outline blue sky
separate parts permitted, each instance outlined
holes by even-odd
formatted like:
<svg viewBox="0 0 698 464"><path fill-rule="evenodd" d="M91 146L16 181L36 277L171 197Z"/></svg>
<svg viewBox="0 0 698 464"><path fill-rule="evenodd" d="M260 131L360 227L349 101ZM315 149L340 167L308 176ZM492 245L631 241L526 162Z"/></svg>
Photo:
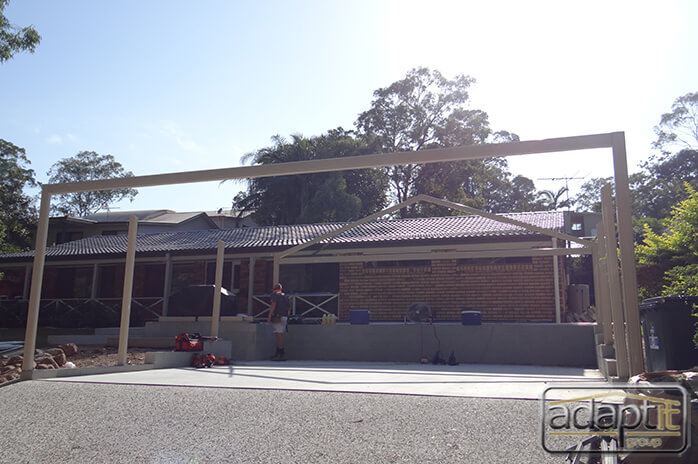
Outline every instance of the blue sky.
<svg viewBox="0 0 698 464"><path fill-rule="evenodd" d="M428 66L450 77L463 73L478 79L471 92L472 106L488 112L492 128L513 131L524 140L617 131L626 131L630 172L652 153L653 127L678 96L698 90L696 2L429 1L226 1L188 2L169 0L102 2L86 1L12 0L4 13L14 25L34 25L43 38L35 54L20 54L0 66L0 137L25 148L39 181L46 181L49 166L84 149L110 154L136 175L237 166L243 154L269 145L272 135L318 135L338 126L351 128L358 114L370 106L373 91L403 77L413 67ZM142 189L134 202L115 205L123 210L166 208L182 211L211 210L230 206L232 197L244 187L238 183L208 183ZM612 175L610 158L604 150L574 154L517 157L510 160L511 171L532 177L540 188L558 188L562 185L536 179L546 177L588 177Z"/></svg>

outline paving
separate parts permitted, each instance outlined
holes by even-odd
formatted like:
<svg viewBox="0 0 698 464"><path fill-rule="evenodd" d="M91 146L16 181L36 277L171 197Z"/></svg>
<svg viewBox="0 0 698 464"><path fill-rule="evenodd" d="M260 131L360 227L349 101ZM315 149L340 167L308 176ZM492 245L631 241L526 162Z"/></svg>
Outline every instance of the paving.
<svg viewBox="0 0 698 464"><path fill-rule="evenodd" d="M564 455L548 455L540 445L540 405L537 399L545 385L603 381L598 372L579 369L525 366L462 365L454 366L379 363L291 362L280 363L258 362L202 369L179 368L27 381L0 388L0 404L4 425L0 440L0 463L91 463L99 462L176 464L193 463L288 463L426 463L430 462L563 463Z"/></svg>
<svg viewBox="0 0 698 464"><path fill-rule="evenodd" d="M269 362L242 363L202 369L188 368L178 368L116 373L51 379L53 381L147 385L203 386L217 388L235 388L393 394L519 399L537 400L547 386L585 382L601 383L605 381L598 370L575 368L539 366L462 364L454 366L447 365L350 362L297 361Z"/></svg>

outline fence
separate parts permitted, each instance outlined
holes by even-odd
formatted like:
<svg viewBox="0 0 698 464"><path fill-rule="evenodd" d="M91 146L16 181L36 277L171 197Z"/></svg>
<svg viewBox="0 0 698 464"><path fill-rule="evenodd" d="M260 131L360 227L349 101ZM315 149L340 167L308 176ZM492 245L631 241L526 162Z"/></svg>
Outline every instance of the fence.
<svg viewBox="0 0 698 464"><path fill-rule="evenodd" d="M305 319L320 319L324 315L338 315L339 302L339 294L327 292L299 292L297 293L287 293L291 306L289 315ZM266 319L271 305L271 294L262 294L260 295L253 295L253 300L255 301L254 314L255 319Z"/></svg>
<svg viewBox="0 0 698 464"><path fill-rule="evenodd" d="M112 327L119 326L122 303L122 299L118 298L80 299L41 299L39 313L39 325L46 327ZM132 299L130 325L134 327L144 326L146 321L157 320L162 313L163 297L139 297ZM0 301L0 327L13 328L26 327L28 300L20 299L5 299Z"/></svg>

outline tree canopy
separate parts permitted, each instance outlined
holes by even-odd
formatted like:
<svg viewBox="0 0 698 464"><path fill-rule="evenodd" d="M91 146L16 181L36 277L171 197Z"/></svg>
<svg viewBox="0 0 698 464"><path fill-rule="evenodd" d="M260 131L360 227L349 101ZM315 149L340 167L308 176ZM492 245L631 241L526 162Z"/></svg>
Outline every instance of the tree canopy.
<svg viewBox="0 0 698 464"><path fill-rule="evenodd" d="M5 8L8 4L10 0L0 0L0 63L10 60L16 52L28 51L32 54L42 38L33 27L29 26L22 28L12 25L3 13Z"/></svg>
<svg viewBox="0 0 698 464"><path fill-rule="evenodd" d="M82 151L71 157L65 158L53 164L48 172L50 183L58 183L77 182L115 178L131 177L134 175L130 171L126 171L120 163L111 155L101 155L92 151ZM52 207L52 211L65 215L75 216L79 217L94 213L109 206L109 204L126 199L132 200L138 194L137 190L129 188L120 189L60 194L54 196L56 203Z"/></svg>
<svg viewBox="0 0 698 464"><path fill-rule="evenodd" d="M247 191L239 193L234 200L233 208L240 211L253 210L257 223L265 225L347 221L354 220L382 209L386 205L385 180L379 170L366 169L347 172L335 172L251 179ZM296 134L288 141L278 135L272 138L274 144L244 156L243 161L251 160L255 164L270 164L320 159L331 157L354 156L370 152L368 147L345 130L338 128L318 137L308 138Z"/></svg>
<svg viewBox="0 0 698 464"><path fill-rule="evenodd" d="M660 119L660 123L654 128L657 138L652 147L660 150L664 153L668 153L676 149L698 149L698 92L692 92L679 97L674 102L670 112L663 114Z"/></svg>
<svg viewBox="0 0 698 464"><path fill-rule="evenodd" d="M687 198L676 205L672 210L670 216L665 222L665 232L658 234L645 226L644 243L636 247L636 255L638 260L639 282L643 288L644 296L656 296L662 294L679 294L698 295L698 191L686 183Z"/></svg>
<svg viewBox="0 0 698 464"><path fill-rule="evenodd" d="M33 229L36 222L36 212L33 199L25 193L25 188L36 186L33 170L26 167L31 163L26 156L25 150L5 140L0 139L0 236L0 251L14 251L31 247L33 238Z"/></svg>
<svg viewBox="0 0 698 464"><path fill-rule="evenodd" d="M280 177L250 180L247 191L238 193L233 202L233 208L239 210L254 210L258 224L290 224L308 222L346 221L363 217L383 209L390 202L398 203L418 194L425 194L449 199L491 212L505 212L543 209L545 205L538 197L533 181L523 176L512 176L505 158L483 160L406 165L338 173ZM417 68L408 72L405 78L374 92L374 99L369 109L358 116L355 132L336 128L321 136L308 138L295 134L289 142L278 136L273 138L274 145L246 155L243 160L258 164L266 164L368 154L407 151L491 142L502 142L519 140L516 135L506 131L492 132L485 111L468 109L469 98L468 90L474 79L460 74L451 80L426 68ZM459 214L452 210L434 205L417 204L399 211L402 217Z"/></svg>
<svg viewBox="0 0 698 464"><path fill-rule="evenodd" d="M484 143L488 141L505 141L518 140L517 135L504 131L493 133L489 126L487 113L481 110L469 108L469 88L475 81L471 76L459 75L452 79L445 78L440 72L422 67L409 71L406 77L374 92L374 98L369 109L359 115L356 125L360 137L368 144L376 147L379 152L396 152ZM393 200L398 203L420 193L443 197L492 211L499 211L503 206L501 200L513 191L505 160L491 159L483 161L468 161L422 165L412 164L391 167L384 170L390 186L390 193ZM429 205L415 205L400 211L402 217L435 214L440 208Z"/></svg>

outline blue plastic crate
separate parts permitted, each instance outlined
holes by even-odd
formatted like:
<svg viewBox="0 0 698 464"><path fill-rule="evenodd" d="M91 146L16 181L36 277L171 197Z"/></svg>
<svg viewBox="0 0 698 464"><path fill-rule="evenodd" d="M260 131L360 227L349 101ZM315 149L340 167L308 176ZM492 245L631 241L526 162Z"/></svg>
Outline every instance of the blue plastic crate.
<svg viewBox="0 0 698 464"><path fill-rule="evenodd" d="M350 324L369 324L370 318L370 311L367 309L356 308L352 308L349 312L349 316Z"/></svg>
<svg viewBox="0 0 698 464"><path fill-rule="evenodd" d="M462 310L461 313L461 319L462 325L481 325L481 311L477 310Z"/></svg>

